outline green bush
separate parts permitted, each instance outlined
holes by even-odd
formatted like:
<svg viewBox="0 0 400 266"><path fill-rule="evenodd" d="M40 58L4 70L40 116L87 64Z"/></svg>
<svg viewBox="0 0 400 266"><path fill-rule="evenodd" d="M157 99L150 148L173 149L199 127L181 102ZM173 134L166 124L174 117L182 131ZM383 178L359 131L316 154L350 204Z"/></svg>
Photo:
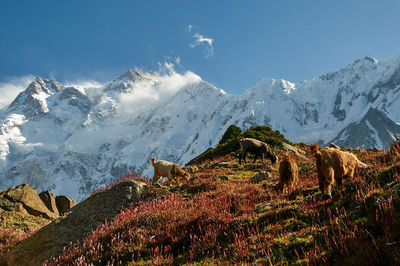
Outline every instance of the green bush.
<svg viewBox="0 0 400 266"><path fill-rule="evenodd" d="M232 152L236 152L240 147L237 138L241 133L241 129L234 125L230 125L226 131L223 135L216 148L210 148L186 164L188 165L200 163L208 159L212 159L217 157L226 155L231 153Z"/></svg>
<svg viewBox="0 0 400 266"><path fill-rule="evenodd" d="M292 143L285 139L285 137L278 130L274 131L270 127L266 126L252 126L242 134L242 132L240 128L234 125L230 125L215 148L210 148L189 162L187 165L193 164L200 163L205 160L214 158L230 154L238 154L239 152L240 146L237 140L238 136L242 135L247 138L254 138L264 142L274 147L280 147L283 142Z"/></svg>
<svg viewBox="0 0 400 266"><path fill-rule="evenodd" d="M230 125L222 137L218 145L224 144L226 142L230 140L235 139L239 136L240 136L242 132L240 128L234 125Z"/></svg>
<svg viewBox="0 0 400 266"><path fill-rule="evenodd" d="M287 143L292 144L290 141L286 140L283 134L282 134L277 130L273 131L270 127L266 126L253 126L248 129L248 130L244 132L243 136L247 138L254 138L267 143L268 144L272 146L281 146L283 142Z"/></svg>

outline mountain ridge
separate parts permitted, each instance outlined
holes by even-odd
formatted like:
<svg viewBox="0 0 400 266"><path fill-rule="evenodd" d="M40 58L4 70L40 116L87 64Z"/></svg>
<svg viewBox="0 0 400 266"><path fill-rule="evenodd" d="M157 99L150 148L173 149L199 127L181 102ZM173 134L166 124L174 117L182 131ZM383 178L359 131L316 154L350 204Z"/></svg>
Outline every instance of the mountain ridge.
<svg viewBox="0 0 400 266"><path fill-rule="evenodd" d="M368 57L357 60L341 69L324 74L311 80L294 83L281 79L263 79L240 95L231 95L207 82L192 72L180 74L170 69L166 74L137 72L129 70L99 89L81 89L65 86L55 81L39 78L32 82L25 91L21 92L9 107L2 110L0 116L0 171L4 177L0 181L1 188L29 181L36 189L48 189L57 194L63 193L80 201L94 189L130 172L137 172L150 176L153 170L148 162L152 156L183 165L210 147L215 147L226 129L233 124L245 129L257 125L266 125L281 132L292 142L298 142L327 144L341 136L341 143L353 145L355 141L347 141L341 132L352 123L361 122L371 108L386 117L384 125L393 126L400 120L400 115L397 111L400 103L400 55L381 61ZM386 148L390 140L400 136L400 130L391 130L390 137L370 131L365 133L374 140L357 146Z"/></svg>

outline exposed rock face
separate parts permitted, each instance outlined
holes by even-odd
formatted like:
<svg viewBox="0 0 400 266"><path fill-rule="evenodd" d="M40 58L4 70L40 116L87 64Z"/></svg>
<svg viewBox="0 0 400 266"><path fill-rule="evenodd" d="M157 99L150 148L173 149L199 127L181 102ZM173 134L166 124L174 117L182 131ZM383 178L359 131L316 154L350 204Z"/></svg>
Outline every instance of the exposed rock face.
<svg viewBox="0 0 400 266"><path fill-rule="evenodd" d="M40 193L39 196L49 210L58 215L60 214L57 207L56 202L56 197L51 193L47 190Z"/></svg>
<svg viewBox="0 0 400 266"><path fill-rule="evenodd" d="M400 126L389 118L384 112L371 107L361 121L352 123L345 127L332 142L339 144L340 146L349 147L387 147L396 140L396 137L400 135Z"/></svg>
<svg viewBox="0 0 400 266"><path fill-rule="evenodd" d="M41 217L53 220L59 217L60 214L68 213L71 208L76 205L76 201L65 196L59 196L55 197L52 193L45 191L40 194L26 183L16 187L12 187L5 191L0 192L0 209L7 211L14 211ZM57 198L59 198L59 203L57 205Z"/></svg>
<svg viewBox="0 0 400 266"><path fill-rule="evenodd" d="M46 206L39 196L36 190L31 187L26 183L16 187L12 187L5 192L0 200L0 207L7 210L25 212L32 215L36 216L40 216L49 219L54 219L58 217L55 213L50 211Z"/></svg>
<svg viewBox="0 0 400 266"><path fill-rule="evenodd" d="M76 205L76 201L68 197L64 196L57 196L55 199L56 205L61 215L68 213L70 209Z"/></svg>
<svg viewBox="0 0 400 266"><path fill-rule="evenodd" d="M305 155L306 153L305 151L297 147L284 142L282 143L282 147L279 147L285 151L297 153L295 154L299 155Z"/></svg>
<svg viewBox="0 0 400 266"><path fill-rule="evenodd" d="M81 240L97 227L104 223L105 219L109 221L125 207L142 199L146 199L151 198L147 192L147 187L145 183L134 181L127 181L118 184L106 191L100 192L90 197L77 205L72 209L70 214L63 219L58 220L44 227L31 237L24 240L9 252L7 259L8 265L40 265L47 259L58 254L64 246L69 245L71 241Z"/></svg>

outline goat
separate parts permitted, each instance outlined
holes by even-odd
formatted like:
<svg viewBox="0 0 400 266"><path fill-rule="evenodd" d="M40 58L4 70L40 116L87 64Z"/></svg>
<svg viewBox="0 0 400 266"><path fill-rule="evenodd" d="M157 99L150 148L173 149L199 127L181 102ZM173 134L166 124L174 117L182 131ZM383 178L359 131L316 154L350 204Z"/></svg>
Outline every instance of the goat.
<svg viewBox="0 0 400 266"><path fill-rule="evenodd" d="M317 172L318 176L319 186L321 192L331 197L331 185L336 181L339 187L342 187L342 178L354 178L355 168L368 168L369 166L360 161L354 154L347 152L334 148L326 147L319 150L317 143L311 145L311 151L314 155L316 159Z"/></svg>
<svg viewBox="0 0 400 266"><path fill-rule="evenodd" d="M154 173L152 183L154 184L159 181L160 177L167 177L168 179L168 183L170 183L173 178L176 182L176 178L177 176L181 177L185 177L187 181L190 177L190 175L182 169L175 163L168 162L163 160L155 161L157 159L153 156L150 161L154 169Z"/></svg>
<svg viewBox="0 0 400 266"><path fill-rule="evenodd" d="M264 157L264 153L268 159L270 159L273 164L278 160L278 157L272 154L270 147L265 143L261 141L251 138L244 138L243 136L239 136L238 141L240 145L241 150L241 154L239 158L239 164L241 164L241 160L244 159L245 164L246 162L246 156L247 152L253 153L255 156L253 164L258 159L256 158L260 158L263 163Z"/></svg>
<svg viewBox="0 0 400 266"><path fill-rule="evenodd" d="M277 185L276 184L275 189L283 191L285 184L287 188L292 187L293 187L296 182L297 184L298 178L298 167L295 161L288 155L284 157L284 159L280 162L279 167L279 181Z"/></svg>

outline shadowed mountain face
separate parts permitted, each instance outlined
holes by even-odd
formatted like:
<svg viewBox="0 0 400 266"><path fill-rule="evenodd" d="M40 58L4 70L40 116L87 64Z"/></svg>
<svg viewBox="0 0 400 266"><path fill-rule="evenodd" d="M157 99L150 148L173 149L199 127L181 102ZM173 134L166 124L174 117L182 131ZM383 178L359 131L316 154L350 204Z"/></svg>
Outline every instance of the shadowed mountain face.
<svg viewBox="0 0 400 266"><path fill-rule="evenodd" d="M230 95L203 80L191 71L181 74L172 71L166 74L137 72L130 70L99 89L66 87L55 81L38 78L24 91L20 93L9 107L2 110L0 114L0 190L28 181L37 190L49 190L53 193L67 195L80 201L94 189L130 172L136 172L151 176L153 170L148 160L153 156L183 165L210 147L215 147L226 129L233 124L243 129L256 125L266 125L281 132L292 142L319 143L326 144L332 141L348 147L386 147L391 140L399 136L400 106L400 55L383 61L378 61L369 57L360 59L339 70L328 73L308 81L293 83L285 80L263 79L254 87L247 90L241 95Z"/></svg>
<svg viewBox="0 0 400 266"><path fill-rule="evenodd" d="M371 107L364 117L358 122L352 123L345 127L332 142L336 143L341 146L348 147L387 147L396 140L396 137L400 136L400 125L394 122L383 112Z"/></svg>

